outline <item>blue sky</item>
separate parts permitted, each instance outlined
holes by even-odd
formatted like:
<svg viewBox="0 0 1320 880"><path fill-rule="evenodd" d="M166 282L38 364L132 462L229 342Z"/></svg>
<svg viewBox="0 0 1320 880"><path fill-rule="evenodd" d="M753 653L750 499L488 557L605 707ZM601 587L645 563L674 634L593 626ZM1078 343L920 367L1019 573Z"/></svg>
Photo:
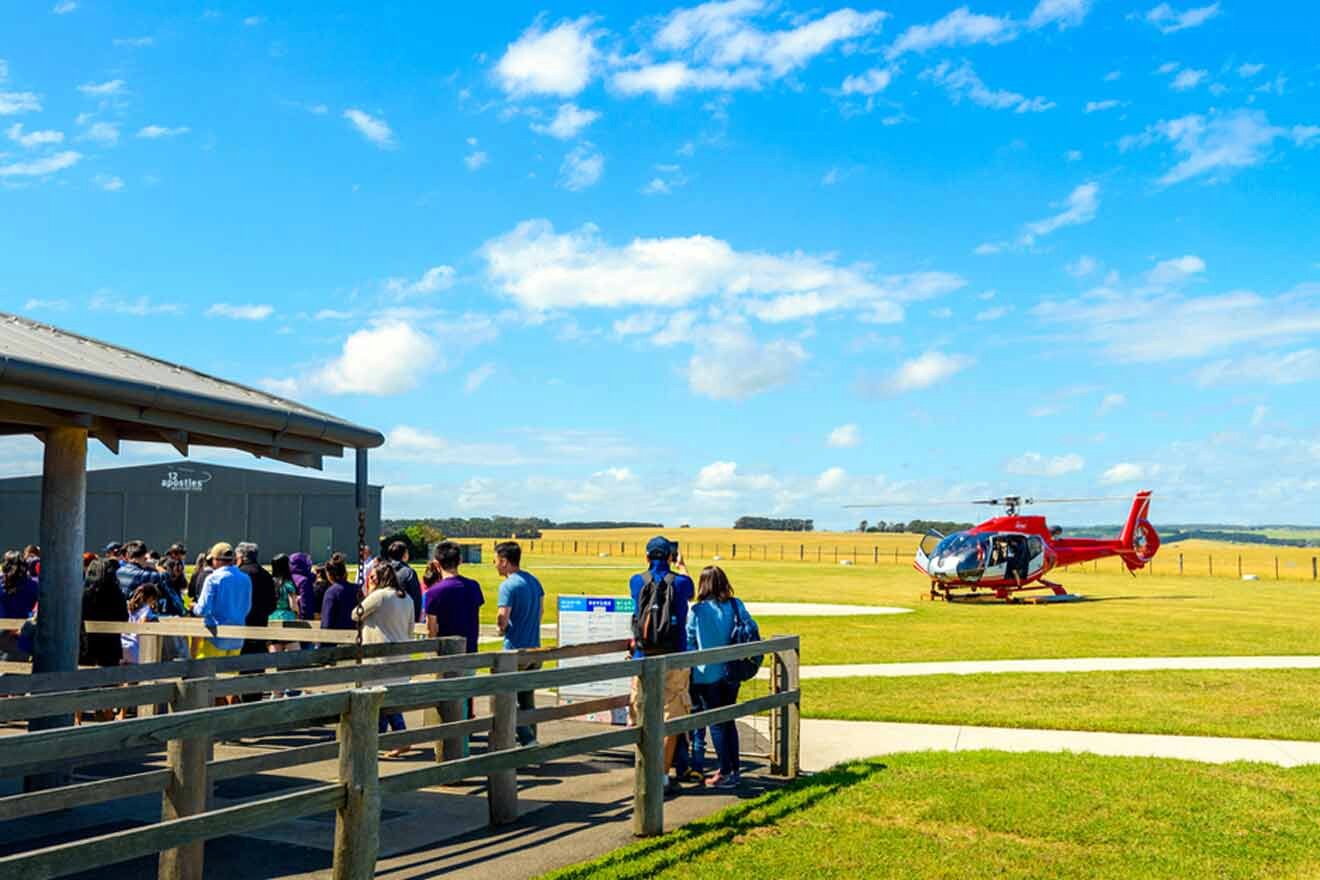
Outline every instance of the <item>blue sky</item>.
<svg viewBox="0 0 1320 880"><path fill-rule="evenodd" d="M1320 371L1320 109L1314 11L1298 4L1066 0L818 6L744 0L689 6L626 4L386 4L281 6L68 1L6 4L0 18L0 307L293 397L379 429L390 439L372 460L389 515L500 513L726 524L741 513L813 517L822 525L976 512L964 506L915 506L1010 491L1043 496L1118 495L1153 487L1157 519L1311 523L1320 477L1320 422L1313 408ZM40 446L21 437L2 446L4 473L31 472ZM1122 503L1053 511L1065 523L1118 520ZM170 450L141 445L116 458L97 449L94 465L168 459ZM870 499L899 505L858 515L842 506Z"/></svg>

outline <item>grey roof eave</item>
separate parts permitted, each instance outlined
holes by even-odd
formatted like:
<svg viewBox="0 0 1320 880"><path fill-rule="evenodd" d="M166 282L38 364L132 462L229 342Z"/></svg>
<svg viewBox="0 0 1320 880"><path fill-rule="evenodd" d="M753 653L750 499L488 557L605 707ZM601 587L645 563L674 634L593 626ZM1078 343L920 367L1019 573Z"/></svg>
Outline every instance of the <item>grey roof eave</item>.
<svg viewBox="0 0 1320 880"><path fill-rule="evenodd" d="M96 413L95 402L99 402L191 415L215 421L258 428L357 449L377 448L384 443L384 437L377 431L332 418L320 418L291 410L204 395L151 383L141 382L42 363L0 352L0 382L15 389L20 400L24 388L40 389L83 398L89 402L88 412ZM41 404L34 394L33 403Z"/></svg>

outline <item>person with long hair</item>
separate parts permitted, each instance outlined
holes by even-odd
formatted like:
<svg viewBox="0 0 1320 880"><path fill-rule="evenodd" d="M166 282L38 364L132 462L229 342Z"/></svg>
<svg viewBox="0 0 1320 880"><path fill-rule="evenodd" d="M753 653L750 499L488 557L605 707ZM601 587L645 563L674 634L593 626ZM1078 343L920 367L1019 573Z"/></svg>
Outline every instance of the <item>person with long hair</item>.
<svg viewBox="0 0 1320 880"><path fill-rule="evenodd" d="M736 619L751 620L746 608L733 594L733 588L725 572L717 566L707 566L700 574L695 605L691 608L687 623L688 646L700 650L720 647L732 644L732 635ZM695 712L736 704L740 684L728 677L724 662L693 666L691 691ZM735 789L740 781L739 756L739 742L736 722L731 720L710 726L720 770L707 778L707 784L719 789ZM694 757L698 758L705 749L703 743L694 743Z"/></svg>
<svg viewBox="0 0 1320 880"><path fill-rule="evenodd" d="M209 563L209 559L206 553L199 553L195 560L193 572L189 580L187 590L188 604L190 608L200 595L201 587L205 580L212 570Z"/></svg>
<svg viewBox="0 0 1320 880"><path fill-rule="evenodd" d="M324 593L321 610L321 628L351 630L357 628L353 618L353 610L359 601L359 592L356 586L348 581L346 558L343 553L335 552L326 564L325 573L330 583Z"/></svg>
<svg viewBox="0 0 1320 880"><path fill-rule="evenodd" d="M285 554L278 554L271 560L271 574L274 585L274 610L269 614L268 622L272 624L299 620L299 605L298 592L293 577L289 556ZM297 641L270 642L268 647L271 652L298 650L300 646Z"/></svg>
<svg viewBox="0 0 1320 880"><path fill-rule="evenodd" d="M326 569L325 563L314 566L313 571L313 594L312 615L309 619L320 621L321 613L325 594L332 584Z"/></svg>
<svg viewBox="0 0 1320 880"><path fill-rule="evenodd" d="M365 581L367 593L361 604L352 611L352 618L360 623L363 645L410 641L413 637L412 628L415 618L412 599L403 585L399 581L394 568L387 559L376 562ZM382 710L378 723L380 734L389 730L400 731L406 729L402 712ZM389 751L386 757L399 757L411 750L406 747ZM371 658L365 662L388 662L390 658ZM407 679L379 683L384 685L406 683Z"/></svg>
<svg viewBox="0 0 1320 880"><path fill-rule="evenodd" d="M109 558L103 559L94 557L86 566L82 602L82 616L84 621L128 622L127 601L120 590L116 576L116 561ZM107 667L120 665L123 658L121 639L117 634L88 633L82 643L79 660L80 665Z"/></svg>

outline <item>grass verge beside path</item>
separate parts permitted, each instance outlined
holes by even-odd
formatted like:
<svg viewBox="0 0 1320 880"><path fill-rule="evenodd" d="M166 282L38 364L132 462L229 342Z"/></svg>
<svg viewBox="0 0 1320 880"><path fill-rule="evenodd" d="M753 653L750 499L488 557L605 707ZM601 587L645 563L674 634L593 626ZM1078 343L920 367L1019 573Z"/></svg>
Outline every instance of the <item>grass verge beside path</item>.
<svg viewBox="0 0 1320 880"><path fill-rule="evenodd" d="M1285 769L1250 764L1212 765L1166 760L1030 753L966 752L897 755L843 765L733 807L658 838L626 847L602 858L546 875L557 880L719 877L746 878L806 877L1079 878L1256 878L1311 877L1320 873L1320 767Z"/></svg>
<svg viewBox="0 0 1320 880"><path fill-rule="evenodd" d="M802 683L804 716L810 718L1212 736L1320 741L1320 708L1315 697L1320 691L1320 670L1172 671L948 675L907 678L860 678L807 680Z"/></svg>

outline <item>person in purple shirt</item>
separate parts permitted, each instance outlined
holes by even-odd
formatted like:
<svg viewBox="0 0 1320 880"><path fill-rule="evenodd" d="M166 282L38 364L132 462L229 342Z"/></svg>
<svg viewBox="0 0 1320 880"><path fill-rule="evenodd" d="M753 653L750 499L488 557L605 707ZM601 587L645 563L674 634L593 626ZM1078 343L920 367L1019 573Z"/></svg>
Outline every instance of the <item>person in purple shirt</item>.
<svg viewBox="0 0 1320 880"><path fill-rule="evenodd" d="M436 546L433 565L440 576L425 592L423 600L429 636L433 638L441 636L463 636L466 640L466 652L476 652L479 632L479 609L484 603L484 596L479 582L458 574L461 555L459 545L451 541L444 541Z"/></svg>
<svg viewBox="0 0 1320 880"><path fill-rule="evenodd" d="M37 602L39 590L38 579L30 574L28 565L17 552L7 553L0 571L0 617L17 619L27 618Z"/></svg>
<svg viewBox="0 0 1320 880"><path fill-rule="evenodd" d="M353 611L358 603L359 591L356 585L348 582L345 556L341 553L334 553L326 565L326 572L331 582L331 586L325 590L321 610L321 629L341 629L352 630L358 628L352 616Z"/></svg>
<svg viewBox="0 0 1320 880"><path fill-rule="evenodd" d="M315 586L315 579L312 569L312 561L308 553L298 552L289 555L289 564L292 580L296 589L298 617L302 620L312 620L320 610L320 603L316 601Z"/></svg>
<svg viewBox="0 0 1320 880"><path fill-rule="evenodd" d="M38 580L29 574L28 565L16 551L5 555L0 571L3 581L0 585L0 618L27 619L38 601L39 587ZM0 658L9 657L16 659L24 658L27 653L19 648L20 631L0 631Z"/></svg>

